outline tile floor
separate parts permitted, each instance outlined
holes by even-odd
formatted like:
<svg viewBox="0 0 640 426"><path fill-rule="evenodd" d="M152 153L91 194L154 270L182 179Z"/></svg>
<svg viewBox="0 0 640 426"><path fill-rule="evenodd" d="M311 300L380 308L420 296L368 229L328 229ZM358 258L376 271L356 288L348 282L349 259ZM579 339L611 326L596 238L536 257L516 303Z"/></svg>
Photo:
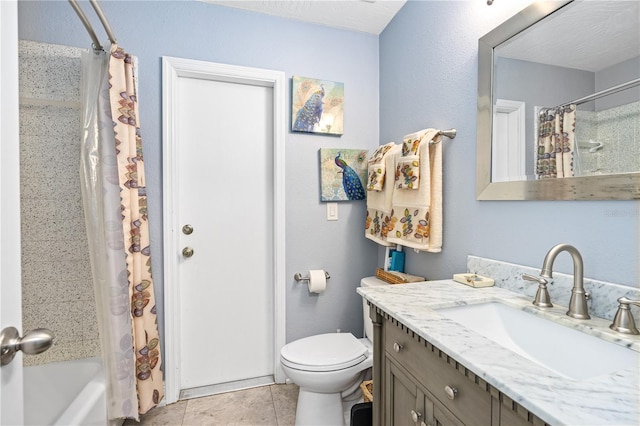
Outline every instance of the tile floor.
<svg viewBox="0 0 640 426"><path fill-rule="evenodd" d="M162 407L157 408L142 416L139 424L133 420L126 420L123 426L158 426L162 425L171 426L240 425L251 426L255 425L284 426L294 425L298 388L295 384L285 384L260 387L182 401Z"/></svg>

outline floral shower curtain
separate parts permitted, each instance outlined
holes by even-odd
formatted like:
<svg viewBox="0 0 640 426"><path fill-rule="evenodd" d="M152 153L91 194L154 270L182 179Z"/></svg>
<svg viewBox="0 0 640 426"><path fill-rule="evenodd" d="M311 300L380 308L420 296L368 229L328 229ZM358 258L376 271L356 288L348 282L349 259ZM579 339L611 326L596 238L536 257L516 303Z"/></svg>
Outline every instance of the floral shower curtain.
<svg viewBox="0 0 640 426"><path fill-rule="evenodd" d="M574 176L575 127L576 123L576 104L571 104L562 107L542 109L538 115L537 150L536 175L537 179L557 178Z"/></svg>
<svg viewBox="0 0 640 426"><path fill-rule="evenodd" d="M81 163L82 191L97 309L107 388L107 409L109 419L128 418L139 419L139 415L156 406L163 396L163 386L160 351L151 267L144 167L138 117L136 67L136 59L114 44L108 52L85 52L82 59L83 141Z"/></svg>

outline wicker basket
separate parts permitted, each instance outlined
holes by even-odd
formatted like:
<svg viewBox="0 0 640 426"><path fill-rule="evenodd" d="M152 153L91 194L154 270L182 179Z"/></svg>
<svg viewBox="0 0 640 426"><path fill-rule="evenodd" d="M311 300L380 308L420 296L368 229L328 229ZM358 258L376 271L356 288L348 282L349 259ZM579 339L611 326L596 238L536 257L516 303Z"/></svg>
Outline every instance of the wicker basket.
<svg viewBox="0 0 640 426"><path fill-rule="evenodd" d="M364 402L372 402L373 400L373 393L372 395L373 387L373 381L371 380L367 380L362 383L361 382L360 389L361 387Z"/></svg>
<svg viewBox="0 0 640 426"><path fill-rule="evenodd" d="M391 284L402 284L407 282L406 280L396 275L383 270L382 268L377 268L376 271L376 277L382 280Z"/></svg>

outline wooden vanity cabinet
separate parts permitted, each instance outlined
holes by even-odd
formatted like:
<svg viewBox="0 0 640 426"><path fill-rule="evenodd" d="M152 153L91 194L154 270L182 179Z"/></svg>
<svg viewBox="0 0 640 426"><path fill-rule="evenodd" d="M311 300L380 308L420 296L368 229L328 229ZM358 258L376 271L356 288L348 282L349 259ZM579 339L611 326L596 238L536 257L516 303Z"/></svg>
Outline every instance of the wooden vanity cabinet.
<svg viewBox="0 0 640 426"><path fill-rule="evenodd" d="M371 305L370 313L374 323L374 426L465 426L545 426L544 422L486 382L479 376L393 318Z"/></svg>
<svg viewBox="0 0 640 426"><path fill-rule="evenodd" d="M423 426L463 426L464 424L445 408L409 373L389 358L385 359L385 381L386 389L385 394L388 398L388 408L385 413L385 425L412 426L418 425Z"/></svg>

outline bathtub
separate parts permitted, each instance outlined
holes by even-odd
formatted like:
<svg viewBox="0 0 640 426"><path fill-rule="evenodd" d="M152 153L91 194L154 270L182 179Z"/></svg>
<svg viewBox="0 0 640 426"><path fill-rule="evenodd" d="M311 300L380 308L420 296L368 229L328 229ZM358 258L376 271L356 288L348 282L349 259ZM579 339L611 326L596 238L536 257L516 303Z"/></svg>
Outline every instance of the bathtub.
<svg viewBox="0 0 640 426"><path fill-rule="evenodd" d="M105 389L101 358L89 358L80 360L52 363L24 368L24 393L25 425L99 425L103 426L107 424Z"/></svg>

